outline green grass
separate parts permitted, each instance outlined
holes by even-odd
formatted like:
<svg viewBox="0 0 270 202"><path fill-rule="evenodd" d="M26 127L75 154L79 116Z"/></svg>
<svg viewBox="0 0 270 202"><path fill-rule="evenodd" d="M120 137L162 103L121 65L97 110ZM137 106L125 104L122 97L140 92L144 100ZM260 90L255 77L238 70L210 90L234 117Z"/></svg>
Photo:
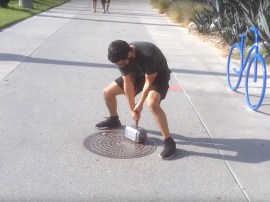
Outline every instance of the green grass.
<svg viewBox="0 0 270 202"><path fill-rule="evenodd" d="M1 8L0 6L0 29L6 27L19 21L23 20L41 12L45 11L49 9L58 6L70 0L34 0L33 5L34 9L20 7L19 5L19 1L17 0L10 0L10 3L9 3L7 8Z"/></svg>

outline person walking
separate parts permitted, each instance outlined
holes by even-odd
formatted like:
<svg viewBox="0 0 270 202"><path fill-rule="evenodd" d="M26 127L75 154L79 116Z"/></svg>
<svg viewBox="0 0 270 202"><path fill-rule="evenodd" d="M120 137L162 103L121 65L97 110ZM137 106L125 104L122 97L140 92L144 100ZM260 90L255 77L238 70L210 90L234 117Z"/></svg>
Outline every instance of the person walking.
<svg viewBox="0 0 270 202"><path fill-rule="evenodd" d="M103 9L103 12L101 13L106 14L104 13L109 14L109 12L110 0L101 0L102 5Z"/></svg>
<svg viewBox="0 0 270 202"><path fill-rule="evenodd" d="M125 95L129 108L131 116L137 123L139 121L143 107L144 101L146 100L149 109L152 113L155 120L162 134L164 140L163 144L164 148L160 155L161 159L168 159L172 157L176 150L176 145L173 139L170 135L166 115L160 105L161 101L165 99L169 86L170 74L171 72L167 64L166 58L158 47L152 43L148 42L133 42L129 44L125 41L121 40L115 40L108 46L108 59L113 63L117 65L122 75L119 77L104 88L103 92L105 103L108 109L110 116L109 118L95 125L97 129L106 129L121 127L121 122L120 122L117 110L117 96L123 94ZM140 99L136 105L134 97L141 92Z"/></svg>
<svg viewBox="0 0 270 202"><path fill-rule="evenodd" d="M93 13L96 13L97 0L92 0L92 9Z"/></svg>

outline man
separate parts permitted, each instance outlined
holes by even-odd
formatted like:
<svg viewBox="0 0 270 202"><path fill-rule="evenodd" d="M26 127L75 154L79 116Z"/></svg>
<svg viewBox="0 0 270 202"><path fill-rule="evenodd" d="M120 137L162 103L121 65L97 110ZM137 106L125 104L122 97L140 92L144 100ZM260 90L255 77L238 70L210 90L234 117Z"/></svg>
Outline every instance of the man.
<svg viewBox="0 0 270 202"><path fill-rule="evenodd" d="M170 136L166 116L160 105L161 101L165 98L169 87L170 71L168 67L166 59L158 47L151 43L147 42L134 42L130 44L121 40L116 40L109 45L108 52L108 59L113 63L117 65L122 75L110 84L103 90L105 102L111 116L106 120L96 124L96 128L115 128L121 126L117 111L117 104L116 95L125 94L131 115L136 122L139 121L144 102L147 99L147 104L154 117L157 124L164 138L164 149L160 154L161 159L168 159L172 157L176 149L176 145L174 141ZM139 92L142 92L138 102L136 105L134 98Z"/></svg>
<svg viewBox="0 0 270 202"><path fill-rule="evenodd" d="M93 13L96 13L97 1L98 0L92 0L92 9Z"/></svg>
<svg viewBox="0 0 270 202"><path fill-rule="evenodd" d="M101 0L102 6L103 8L103 12L101 13L106 14L104 13L109 14L109 10L110 0Z"/></svg>

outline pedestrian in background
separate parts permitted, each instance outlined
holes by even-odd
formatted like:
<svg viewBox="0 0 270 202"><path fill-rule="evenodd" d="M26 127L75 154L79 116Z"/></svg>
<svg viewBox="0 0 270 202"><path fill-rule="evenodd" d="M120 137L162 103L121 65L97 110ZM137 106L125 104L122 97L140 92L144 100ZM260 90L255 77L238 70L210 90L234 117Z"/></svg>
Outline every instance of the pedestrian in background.
<svg viewBox="0 0 270 202"><path fill-rule="evenodd" d="M109 14L109 10L110 0L101 0L102 6L103 8L103 12L101 13L106 14L104 13Z"/></svg>
<svg viewBox="0 0 270 202"><path fill-rule="evenodd" d="M92 10L94 14L96 12L97 0L92 0Z"/></svg>

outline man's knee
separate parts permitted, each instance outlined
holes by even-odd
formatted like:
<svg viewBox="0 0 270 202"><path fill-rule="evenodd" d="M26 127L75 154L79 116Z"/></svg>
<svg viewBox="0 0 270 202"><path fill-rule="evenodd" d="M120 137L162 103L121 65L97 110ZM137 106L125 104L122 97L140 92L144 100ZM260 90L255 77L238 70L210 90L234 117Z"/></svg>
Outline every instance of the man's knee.
<svg viewBox="0 0 270 202"><path fill-rule="evenodd" d="M108 98L114 97L116 96L124 93L120 86L115 82L113 82L107 86L103 89L103 94L105 99L110 99Z"/></svg>
<svg viewBox="0 0 270 202"><path fill-rule="evenodd" d="M109 90L106 86L103 90L103 95L105 99L108 97L109 93Z"/></svg>
<svg viewBox="0 0 270 202"><path fill-rule="evenodd" d="M108 86L104 88L103 91L104 98L107 99L113 96L113 91L111 87L109 86Z"/></svg>
<svg viewBox="0 0 270 202"><path fill-rule="evenodd" d="M150 111L154 113L160 108L160 94L158 92L154 91L150 91L148 94L147 99L147 105Z"/></svg>

